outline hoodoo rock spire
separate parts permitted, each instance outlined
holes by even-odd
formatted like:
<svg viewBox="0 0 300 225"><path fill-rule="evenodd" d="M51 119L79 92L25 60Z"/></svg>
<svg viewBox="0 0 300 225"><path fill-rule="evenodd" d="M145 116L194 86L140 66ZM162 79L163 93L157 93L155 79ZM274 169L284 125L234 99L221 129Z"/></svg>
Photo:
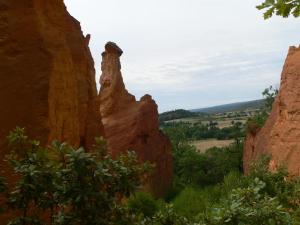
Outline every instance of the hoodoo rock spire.
<svg viewBox="0 0 300 225"><path fill-rule="evenodd" d="M121 71L120 57L123 52L115 43L109 42L105 45L105 50L102 55L102 66L101 64L102 74L100 80L101 85L100 94L100 110L108 145L108 149L114 156L128 150L132 150L136 152L141 161L149 161L155 165L154 172L149 181L148 185L148 189L157 196L162 196L171 185L172 177L172 163L171 144L169 140L159 129L157 105L150 95L143 96L140 101L136 101L134 96L127 92L124 84Z"/></svg>

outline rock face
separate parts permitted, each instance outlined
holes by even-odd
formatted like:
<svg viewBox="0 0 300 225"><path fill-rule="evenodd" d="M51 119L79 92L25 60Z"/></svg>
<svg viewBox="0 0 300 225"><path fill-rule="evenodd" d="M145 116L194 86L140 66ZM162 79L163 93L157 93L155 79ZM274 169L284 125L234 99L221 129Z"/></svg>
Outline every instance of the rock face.
<svg viewBox="0 0 300 225"><path fill-rule="evenodd" d="M123 52L115 43L110 42L105 45L105 51L102 55L103 59L102 64L102 74L100 80L101 85L100 96L100 109L105 132L108 144L109 151L115 156L127 150L134 150L141 161L149 161L155 164L154 173L149 182L149 190L157 196L162 196L170 186L172 179L172 162L171 145L169 140L159 129L157 106L155 102L150 95L143 96L140 101L136 101L134 96L128 93L123 82L121 71L120 58Z"/></svg>
<svg viewBox="0 0 300 225"><path fill-rule="evenodd" d="M2 161L6 152L6 135L17 126L25 128L28 136L39 140L44 146L54 139L66 142L75 146L84 146L88 148L93 144L94 137L104 135L99 112L99 102L96 88L94 63L87 45L88 41L82 34L79 22L69 15L62 0L0 0L0 120L0 171L7 171L7 167Z"/></svg>
<svg viewBox="0 0 300 225"><path fill-rule="evenodd" d="M300 174L300 99L300 48L290 47L281 77L281 83L278 95L273 105L273 108L271 113L263 128L256 132L248 134L246 140L244 148L244 169L245 173L249 172L251 161L263 154L270 154L272 158L269 166L271 170L275 170L278 166L283 165L287 166L288 170L292 175L299 176Z"/></svg>
<svg viewBox="0 0 300 225"><path fill-rule="evenodd" d="M62 0L0 0L0 125L0 173L13 181L7 165L3 161L4 156L7 152L6 143L6 135L17 126L25 128L29 137L37 139L44 145L55 139L77 146L81 145L89 148L93 143L95 136L104 136L99 109L99 102L96 88L94 64L88 45L89 37L85 38L82 33L79 22L69 15ZM1 214L1 225L9 215L7 212L5 215Z"/></svg>

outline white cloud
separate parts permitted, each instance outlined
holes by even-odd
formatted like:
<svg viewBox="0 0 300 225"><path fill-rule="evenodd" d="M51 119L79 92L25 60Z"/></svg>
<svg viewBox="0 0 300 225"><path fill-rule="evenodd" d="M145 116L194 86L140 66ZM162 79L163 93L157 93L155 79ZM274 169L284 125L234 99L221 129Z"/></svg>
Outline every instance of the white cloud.
<svg viewBox="0 0 300 225"><path fill-rule="evenodd" d="M100 71L101 52L106 41L116 41L124 51L122 58L123 75L128 90L139 97L146 93L150 93L157 100L161 111L176 108L195 108L203 106L259 98L261 92L266 86L279 82L279 77L288 46L298 44L300 20L292 19L273 18L267 21L262 20L262 12L255 9L255 5L263 0L190 0L186 1L180 0L129 0L125 1L115 0L91 0L87 1L77 0L64 0L72 15L73 15L81 22L84 32L92 34L91 49L95 59L98 79Z"/></svg>

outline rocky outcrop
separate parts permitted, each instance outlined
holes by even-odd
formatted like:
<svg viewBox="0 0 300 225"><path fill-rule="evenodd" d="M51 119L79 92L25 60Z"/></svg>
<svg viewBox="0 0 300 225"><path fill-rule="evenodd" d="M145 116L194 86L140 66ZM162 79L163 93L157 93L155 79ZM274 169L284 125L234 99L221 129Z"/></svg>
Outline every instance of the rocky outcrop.
<svg viewBox="0 0 300 225"><path fill-rule="evenodd" d="M0 80L0 125L0 137L1 143L9 131L17 126L25 127L30 136L37 138L44 144L54 139L68 142L74 145L90 146L95 135L101 134L101 119L98 113L99 104L97 98L94 64L88 45L89 35L86 39L82 34L79 22L69 15L62 0L28 0L24 1L16 0L1 0L0 5Z"/></svg>
<svg viewBox="0 0 300 225"><path fill-rule="evenodd" d="M159 129L157 105L150 95L143 96L140 101L136 101L134 96L128 93L123 82L121 71L120 57L123 52L115 43L110 42L105 45L105 51L102 55L103 59L102 64L102 74L100 80L101 85L100 96L100 100L101 104L100 109L105 132L108 144L109 151L115 156L127 150L134 150L141 161L149 161L155 164L154 175L150 178L148 188L157 196L162 196L169 187L172 180L172 162L171 145L169 140Z"/></svg>
<svg viewBox="0 0 300 225"><path fill-rule="evenodd" d="M291 175L300 176L300 99L300 48L290 47L281 77L281 82L278 96L273 104L272 112L271 113L263 128L255 132L248 134L246 140L244 148L244 169L245 173L249 172L251 162L259 157L260 155L265 154L271 155L272 158L269 165L271 170L275 170L282 165L286 166Z"/></svg>
<svg viewBox="0 0 300 225"><path fill-rule="evenodd" d="M99 112L99 102L96 88L94 64L88 45L90 36L84 37L81 31L79 22L69 15L62 0L0 0L0 112L0 168L1 174L9 178L7 182L14 181L8 166L3 161L4 156L7 152L6 143L6 135L17 126L25 128L29 137L40 140L41 144L46 145L54 139L67 142L75 146L84 146L88 148L93 144L95 136L100 136L104 135ZM0 220L3 224L9 213L1 214Z"/></svg>

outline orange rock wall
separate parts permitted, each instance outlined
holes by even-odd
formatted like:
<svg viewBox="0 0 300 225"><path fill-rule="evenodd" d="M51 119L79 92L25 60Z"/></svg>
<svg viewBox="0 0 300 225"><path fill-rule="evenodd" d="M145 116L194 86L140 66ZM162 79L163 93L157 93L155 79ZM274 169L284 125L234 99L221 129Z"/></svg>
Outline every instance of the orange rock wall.
<svg viewBox="0 0 300 225"><path fill-rule="evenodd" d="M150 179L148 185L148 189L157 196L161 196L167 191L171 184L172 178L172 163L171 144L169 140L159 129L157 105L150 95L146 95L139 100L141 101L136 101L134 96L128 93L123 82L119 57L123 54L122 50L114 43L108 43L105 47L105 52L101 55L103 56L102 67L102 74L100 80L101 85L100 96L100 108L109 150L113 155L117 155L128 150L134 150L141 161L148 161L155 164L154 174Z"/></svg>
<svg viewBox="0 0 300 225"><path fill-rule="evenodd" d="M279 93L273 105L272 111L263 128L254 134L249 133L247 136L244 148L244 169L245 173L249 172L251 162L263 154L268 154L272 156L272 159L270 163L270 169L273 170L284 164L292 175L300 176L300 99L300 48L290 47L281 76L281 81Z"/></svg>
<svg viewBox="0 0 300 225"><path fill-rule="evenodd" d="M17 126L25 127L29 135L46 143L54 139L66 141L74 145L90 146L94 136L101 134L101 119L97 112L99 107L95 79L94 63L84 36L81 31L79 22L69 15L62 0L2 0L0 4L0 34L5 34L0 37L0 118L0 142L2 143L9 131Z"/></svg>
<svg viewBox="0 0 300 225"><path fill-rule="evenodd" d="M79 22L69 15L62 0L0 0L0 125L0 168L1 174L8 178L9 183L14 180L8 166L3 160L7 153L6 138L9 132L17 126L26 128L26 133L32 138L40 140L43 145L47 144L55 139L77 146L82 145L88 148L93 144L95 136L104 136L99 109L99 102L96 89L94 63L88 46L89 36L85 38L82 33ZM0 224L6 224L5 222L10 215L6 213L0 215Z"/></svg>

